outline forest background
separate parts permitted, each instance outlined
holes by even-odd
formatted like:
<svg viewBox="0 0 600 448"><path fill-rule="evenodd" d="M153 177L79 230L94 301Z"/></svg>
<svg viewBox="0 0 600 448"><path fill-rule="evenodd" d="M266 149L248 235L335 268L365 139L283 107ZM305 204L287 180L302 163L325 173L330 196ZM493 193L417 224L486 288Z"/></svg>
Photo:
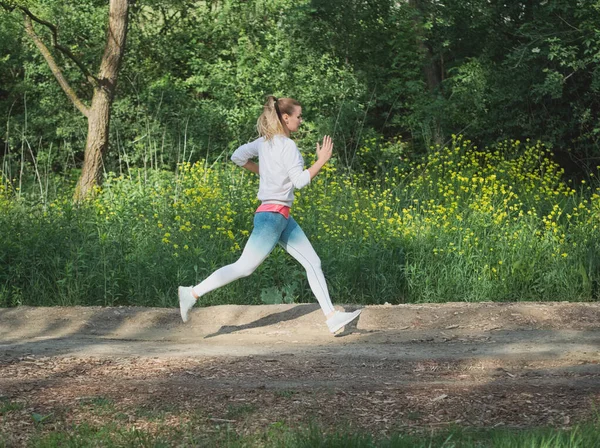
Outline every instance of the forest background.
<svg viewBox="0 0 600 448"><path fill-rule="evenodd" d="M74 58L52 48L49 27L34 24L78 97L90 98L92 92L81 67L97 72L107 39L108 1L52 1L4 2L0 12L0 97L2 182L0 188L0 306L71 304L173 306L177 284L195 284L218 266L235 260L250 231L257 179L226 163L233 149L257 136L254 126L266 94L295 97L302 103L305 122L296 139L310 164L316 140L325 133L333 136L336 155L327 172L297 198L295 214L320 253L335 302L384 303L462 300L597 300L600 295L600 198L596 178L600 155L600 1L558 1L300 0L139 1L130 3L127 39L111 113L109 145L103 158L102 179L84 203L72 201L76 181L80 177L87 137L86 119L63 92L25 27L19 4L56 27L58 40ZM255 275L206 296L205 303L270 303L313 300L302 270L280 250Z"/></svg>

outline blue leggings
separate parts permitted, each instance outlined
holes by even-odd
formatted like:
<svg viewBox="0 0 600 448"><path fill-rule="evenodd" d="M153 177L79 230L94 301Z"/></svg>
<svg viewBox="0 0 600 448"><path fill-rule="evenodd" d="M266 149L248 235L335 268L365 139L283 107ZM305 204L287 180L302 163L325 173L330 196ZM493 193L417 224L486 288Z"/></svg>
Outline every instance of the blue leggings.
<svg viewBox="0 0 600 448"><path fill-rule="evenodd" d="M320 305L322 310L326 316L334 311L328 291L327 285L321 267L321 261L302 229L291 216L287 220L282 214L275 212L257 212L254 217L254 228L239 259L234 263L220 268L199 284L194 287L194 291L199 297L207 293L242 277L250 276L267 257L278 243L305 268L310 286Z"/></svg>

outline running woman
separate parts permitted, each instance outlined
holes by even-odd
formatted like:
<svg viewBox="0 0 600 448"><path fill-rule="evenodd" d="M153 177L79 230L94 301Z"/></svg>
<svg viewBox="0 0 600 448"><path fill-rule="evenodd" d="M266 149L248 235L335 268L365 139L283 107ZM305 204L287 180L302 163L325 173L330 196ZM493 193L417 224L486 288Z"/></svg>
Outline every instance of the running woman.
<svg viewBox="0 0 600 448"><path fill-rule="evenodd" d="M302 109L299 102L291 98L278 98L269 96L257 123L259 138L238 148L230 158L236 164L260 176L258 196L261 203L254 216L254 227L239 259L234 263L218 269L198 285L191 287L180 286L178 290L180 310L183 323L188 321L190 311L200 297L239 278L249 276L267 257L278 243L306 269L308 280L312 291L316 297L325 316L327 325L331 333L335 333L360 315L361 310L350 312L342 312L334 309L328 292L328 288L321 267L321 261L301 228L290 214L290 209L294 200L294 190L307 186L332 156L333 144L329 136L323 137L322 145L316 144L317 161L309 168L304 170L304 161L294 141L290 139L290 134L297 131L302 122ZM261 166L251 160L256 156Z"/></svg>

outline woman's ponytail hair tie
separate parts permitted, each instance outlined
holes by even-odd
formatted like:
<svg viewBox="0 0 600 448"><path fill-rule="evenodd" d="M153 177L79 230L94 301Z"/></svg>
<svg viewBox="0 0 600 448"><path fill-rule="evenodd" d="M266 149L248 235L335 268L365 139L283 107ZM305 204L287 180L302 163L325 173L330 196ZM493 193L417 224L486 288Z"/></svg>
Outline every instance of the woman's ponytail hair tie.
<svg viewBox="0 0 600 448"><path fill-rule="evenodd" d="M277 114L279 120L282 122L282 116L279 107L278 102L278 98L274 96L273 95L274 103L274 107Z"/></svg>

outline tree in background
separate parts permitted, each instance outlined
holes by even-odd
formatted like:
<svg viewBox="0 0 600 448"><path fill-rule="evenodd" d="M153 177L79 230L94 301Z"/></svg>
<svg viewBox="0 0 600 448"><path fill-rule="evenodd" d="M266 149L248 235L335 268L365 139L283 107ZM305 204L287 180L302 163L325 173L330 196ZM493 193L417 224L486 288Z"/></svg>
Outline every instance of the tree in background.
<svg viewBox="0 0 600 448"><path fill-rule="evenodd" d="M90 195L94 186L101 182L102 176L103 156L108 151L111 108L115 95L118 75L125 48L128 25L129 0L110 0L108 25L104 50L99 69L95 75L67 46L59 42L58 27L54 24L33 13L29 7L29 3L19 2L0 2L6 11L18 11L22 14L26 31L44 58L62 89L73 104L87 118L88 130L82 171L75 190L74 199L79 202ZM90 106L86 105L64 75L55 58L34 27L35 22L50 31L52 47L74 63L80 70L93 92Z"/></svg>
<svg viewBox="0 0 600 448"><path fill-rule="evenodd" d="M339 163L355 168L356 150L370 137L401 138L401 151L426 153L434 143L447 142L451 134L464 133L481 147L506 139L540 139L551 146L556 154L576 161L573 171L583 172L596 165L600 152L600 35L596 29L600 19L600 1L518 0L507 2L491 0L403 0L146 0L136 3L127 35L127 51L135 55L123 65L111 117L111 152L103 159L106 171L120 170L124 159L129 165L173 169L180 160L219 159L238 144L254 137L253 124L266 94L296 96L305 106L305 124L299 138L300 147L311 147L317 133L334 135ZM27 138L42 141L37 148L41 154L51 145L68 155L55 164L57 170L82 163L81 153L71 150L82 146L83 115L66 105L67 101L28 38L21 40L5 22L0 22L0 52L10 57L0 57L0 117L10 116L11 136L3 138L16 146L19 142L19 127L27 129ZM35 3L38 14L60 26L60 36L85 67L95 67L106 44L99 39L107 2L99 0L49 0ZM81 99L93 94L74 62L57 51L62 70Z"/></svg>
<svg viewBox="0 0 600 448"><path fill-rule="evenodd" d="M442 99L437 112L445 132L464 132L484 145L507 138L520 139L539 139L551 146L559 161L576 172L584 172L597 165L600 155L600 33L597 28L600 21L600 2L593 0L570 2L559 0L524 0L508 2L481 0L467 0L459 2L419 0L425 24L425 38L429 47L438 60L443 62Z"/></svg>

